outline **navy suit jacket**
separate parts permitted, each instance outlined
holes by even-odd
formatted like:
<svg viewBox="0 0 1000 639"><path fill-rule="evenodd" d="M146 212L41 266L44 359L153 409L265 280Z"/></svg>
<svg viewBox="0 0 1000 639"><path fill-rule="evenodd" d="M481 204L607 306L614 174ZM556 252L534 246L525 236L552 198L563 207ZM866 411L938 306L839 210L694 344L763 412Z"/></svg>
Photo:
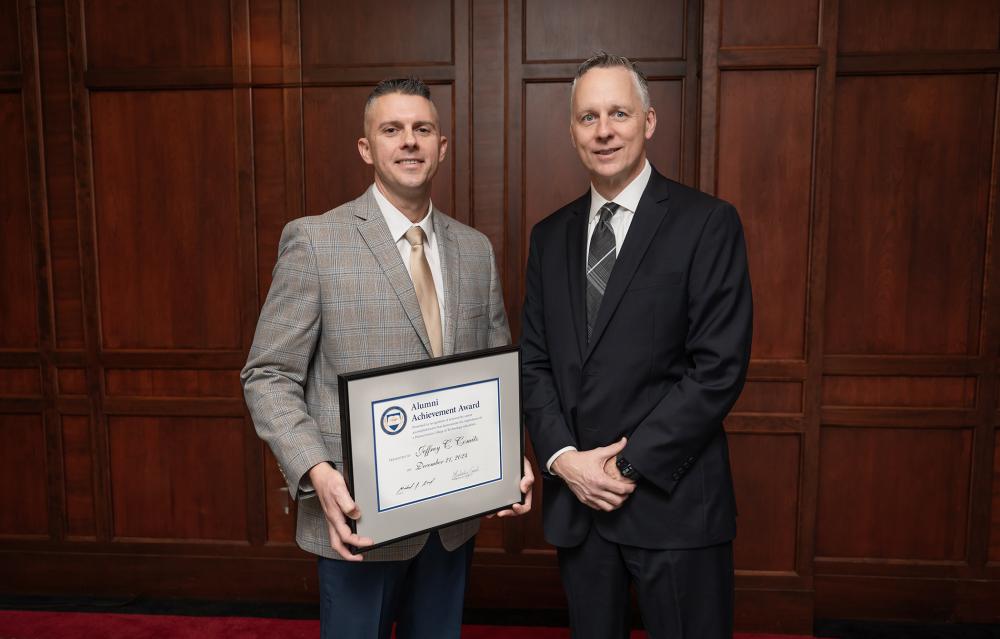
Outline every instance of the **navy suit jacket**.
<svg viewBox="0 0 1000 639"><path fill-rule="evenodd" d="M538 461L542 467L553 453L568 445L584 451L629 437L623 455L643 477L622 507L608 514L583 506L561 480L543 472L543 515L546 540L557 546L570 547L582 542L593 525L604 538L617 543L655 549L695 548L724 542L734 538L736 510L726 437L722 423L742 389L749 360L752 329L752 303L743 230L736 210L728 203L665 178L653 170L613 269L589 343L586 334L585 264L590 192L537 223L531 234L522 329L523 395L526 423Z"/></svg>

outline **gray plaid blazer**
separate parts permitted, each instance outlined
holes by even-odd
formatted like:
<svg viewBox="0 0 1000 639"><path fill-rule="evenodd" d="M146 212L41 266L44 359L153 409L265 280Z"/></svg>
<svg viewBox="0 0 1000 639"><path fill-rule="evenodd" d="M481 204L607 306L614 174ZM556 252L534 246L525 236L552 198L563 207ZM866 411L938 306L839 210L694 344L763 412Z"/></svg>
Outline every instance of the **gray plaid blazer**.
<svg viewBox="0 0 1000 639"><path fill-rule="evenodd" d="M329 461L341 466L340 412L337 377L341 373L430 358L431 348L412 282L370 188L360 197L322 215L300 218L288 223L282 234L271 287L259 318L249 358L241 374L246 401L257 432L274 453L291 495L298 499L297 544L306 551L326 557L339 558L330 545L325 517L306 474L317 463ZM445 355L505 345L511 340L492 247L486 236L434 209L433 214L441 264L444 294L443 345ZM365 553L367 560L397 560L412 558L427 542L425 534ZM444 547L452 551L478 532L479 522L475 520L438 530Z"/></svg>

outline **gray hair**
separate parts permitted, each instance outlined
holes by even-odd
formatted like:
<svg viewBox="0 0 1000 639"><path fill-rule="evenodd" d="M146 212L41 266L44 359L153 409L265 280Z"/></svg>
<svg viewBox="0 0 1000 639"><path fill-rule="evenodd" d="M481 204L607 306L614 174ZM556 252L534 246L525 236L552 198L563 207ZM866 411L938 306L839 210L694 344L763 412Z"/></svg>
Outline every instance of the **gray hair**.
<svg viewBox="0 0 1000 639"><path fill-rule="evenodd" d="M641 99L644 110L649 110L651 104L650 100L647 77L638 67L636 63L626 57L611 54L601 49L583 62L578 68L573 80L570 99L572 105L572 100L579 78L593 68L608 68L621 67L630 71Z"/></svg>
<svg viewBox="0 0 1000 639"><path fill-rule="evenodd" d="M364 120L366 124L375 101L382 96L392 94L398 94L419 96L431 101L431 93L429 88L420 78L412 77L386 79L379 82L374 88L367 98L364 107Z"/></svg>

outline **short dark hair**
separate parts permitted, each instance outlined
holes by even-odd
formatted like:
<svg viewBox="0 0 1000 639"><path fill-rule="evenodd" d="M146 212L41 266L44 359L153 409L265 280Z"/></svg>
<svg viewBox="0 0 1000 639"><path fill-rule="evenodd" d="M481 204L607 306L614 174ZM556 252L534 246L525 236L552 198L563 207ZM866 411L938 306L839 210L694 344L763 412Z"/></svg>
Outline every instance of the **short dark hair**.
<svg viewBox="0 0 1000 639"><path fill-rule="evenodd" d="M412 77L384 79L375 86L365 102L364 111L364 121L366 122L374 102L381 96L392 94L398 94L419 96L431 101L431 93L429 88L420 78Z"/></svg>
<svg viewBox="0 0 1000 639"><path fill-rule="evenodd" d="M571 93L571 100L578 79L593 68L606 68L621 67L629 70L632 74L644 108L648 110L650 106L650 101L647 78L635 62L626 57L612 54L605 51L599 50L581 64L578 68L574 77Z"/></svg>

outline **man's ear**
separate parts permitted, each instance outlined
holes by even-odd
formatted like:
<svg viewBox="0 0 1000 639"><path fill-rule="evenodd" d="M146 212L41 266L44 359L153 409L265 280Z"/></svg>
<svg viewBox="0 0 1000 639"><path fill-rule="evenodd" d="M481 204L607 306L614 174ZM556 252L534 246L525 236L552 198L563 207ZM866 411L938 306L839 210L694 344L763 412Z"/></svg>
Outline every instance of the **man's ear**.
<svg viewBox="0 0 1000 639"><path fill-rule="evenodd" d="M365 163L369 165L373 165L373 160L369 140L365 137L360 137L357 142L357 147L360 155Z"/></svg>
<svg viewBox="0 0 1000 639"><path fill-rule="evenodd" d="M656 128L657 121L654 107L650 107L646 113L645 120L646 127L645 134L645 139L651 139Z"/></svg>
<svg viewBox="0 0 1000 639"><path fill-rule="evenodd" d="M442 135L440 139L439 162L443 162L446 156L447 151L448 147L448 138Z"/></svg>

